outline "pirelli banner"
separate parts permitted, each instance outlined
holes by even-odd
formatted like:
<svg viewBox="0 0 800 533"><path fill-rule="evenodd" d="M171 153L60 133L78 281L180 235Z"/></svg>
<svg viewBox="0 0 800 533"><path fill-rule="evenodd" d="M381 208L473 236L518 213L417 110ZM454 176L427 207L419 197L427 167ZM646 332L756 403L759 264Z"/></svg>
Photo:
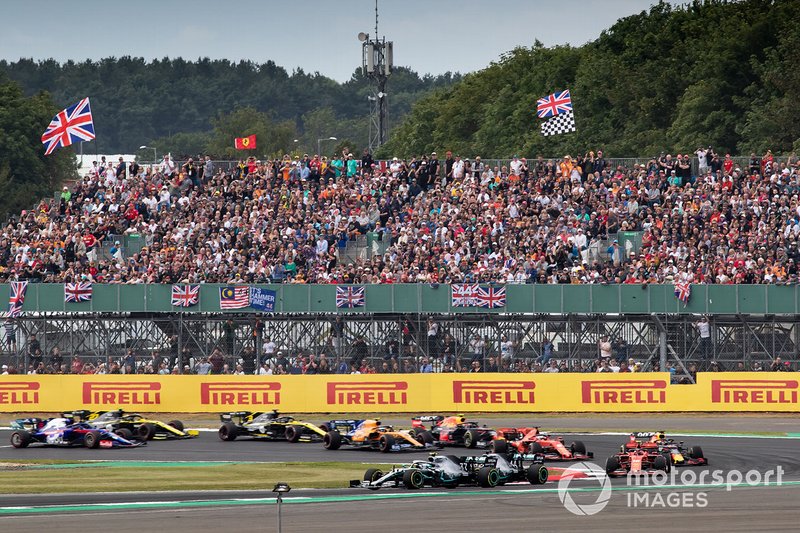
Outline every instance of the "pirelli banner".
<svg viewBox="0 0 800 533"><path fill-rule="evenodd" d="M705 411L800 412L798 375L787 373L701 373L696 385L672 385L667 373L631 374L465 374L257 376L0 376L0 412L54 412L78 409L122 409L146 412L211 412L278 409L287 413L490 412L676 412Z"/></svg>

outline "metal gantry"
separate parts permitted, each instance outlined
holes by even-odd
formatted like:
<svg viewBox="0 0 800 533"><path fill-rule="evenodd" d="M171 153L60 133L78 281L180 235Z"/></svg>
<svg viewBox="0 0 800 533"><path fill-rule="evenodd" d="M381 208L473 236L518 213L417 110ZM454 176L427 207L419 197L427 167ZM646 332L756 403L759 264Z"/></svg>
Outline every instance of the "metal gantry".
<svg viewBox="0 0 800 533"><path fill-rule="evenodd" d="M571 372L598 359L600 338L608 337L615 358L635 359L646 371L666 362L676 369L677 374L691 376L695 370L705 370L713 360L723 369L735 370L740 362L749 370L756 361L767 367L778 357L796 366L800 353L800 329L797 316L718 315L710 317L712 338L703 346L697 326L699 317L688 315L570 315L507 314L503 315L352 314L154 314L140 313L123 315L43 313L15 319L16 346L3 342L2 362L20 369L29 369L33 334L39 343L46 364L52 349L57 346L67 364L74 354L88 361L117 362L131 349L140 362L150 358L155 350L180 371L219 349L233 369L243 359L260 360L266 336L290 358L311 354L325 354L334 370L339 362L367 361L379 369L383 361L391 361L391 348L398 350L400 360L409 360L416 369L422 358L441 356L446 335L455 341L455 360L470 360L469 341L477 334L486 340L485 357L499 355L502 337L514 343L514 358L532 364L542 356L542 344L549 339L554 345L553 358L564 363ZM436 324L437 335L429 339L430 322ZM341 343L336 332L341 329Z"/></svg>

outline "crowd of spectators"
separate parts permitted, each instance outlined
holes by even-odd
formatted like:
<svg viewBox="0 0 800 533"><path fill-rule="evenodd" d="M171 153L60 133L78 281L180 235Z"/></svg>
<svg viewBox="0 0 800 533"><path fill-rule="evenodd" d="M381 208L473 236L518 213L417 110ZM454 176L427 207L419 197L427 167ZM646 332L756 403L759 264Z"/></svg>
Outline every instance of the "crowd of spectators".
<svg viewBox="0 0 800 533"><path fill-rule="evenodd" d="M308 155L269 161L249 159L230 169L216 165L208 156L176 163L166 156L160 164L146 167L134 162L98 162L88 175L64 188L58 199L47 199L8 221L0 234L0 281L19 280L58 282L86 280L102 283L270 283L397 283L420 282L577 283L795 283L798 279L800 216L798 160L794 156L780 162L770 153L751 156L749 166L737 167L732 158L705 147L691 154L663 154L644 164L611 167L602 151L556 160L513 158L505 165L495 166L447 152L441 161L436 152L411 159L376 162L368 152L358 157L347 151L329 158ZM386 252L367 259L343 260L339 251L369 231L386 245ZM615 240L618 232L642 232L641 248L629 252ZM142 235L146 247L128 254L114 236Z"/></svg>

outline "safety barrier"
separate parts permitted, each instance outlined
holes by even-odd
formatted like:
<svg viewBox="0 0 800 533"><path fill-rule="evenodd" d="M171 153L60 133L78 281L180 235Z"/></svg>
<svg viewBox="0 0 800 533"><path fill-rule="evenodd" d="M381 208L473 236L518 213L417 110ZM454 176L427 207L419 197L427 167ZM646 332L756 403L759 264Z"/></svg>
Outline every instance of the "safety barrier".
<svg viewBox="0 0 800 533"><path fill-rule="evenodd" d="M695 385L672 385L668 373L638 373L633 374L438 374L271 376L172 376L79 375L0 376L0 412L54 412L77 409L122 409L146 412L220 412L236 410L256 411L278 409L285 412L332 413L530 412L687 412L700 411L799 412L797 374L737 373L701 373Z"/></svg>

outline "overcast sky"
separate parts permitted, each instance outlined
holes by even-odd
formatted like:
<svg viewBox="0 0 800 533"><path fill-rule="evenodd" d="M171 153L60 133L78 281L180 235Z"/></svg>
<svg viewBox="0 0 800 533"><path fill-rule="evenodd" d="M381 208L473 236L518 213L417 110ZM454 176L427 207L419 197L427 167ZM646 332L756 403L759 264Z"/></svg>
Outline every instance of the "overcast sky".
<svg viewBox="0 0 800 533"><path fill-rule="evenodd" d="M128 55L149 59L166 57L244 59L262 62L270 59L290 71L300 66L309 73L317 71L342 82L361 64L361 46L356 37L361 30L374 35L375 0L130 0L82 0L74 2L58 0L3 1L3 28L0 32L0 55L11 61L24 57L79 60ZM379 34L394 42L394 64L408 66L420 73L467 72L481 69L515 46L531 46L536 38L548 46L567 43L577 46L595 38L618 19L648 9L654 0L379 0Z"/></svg>

